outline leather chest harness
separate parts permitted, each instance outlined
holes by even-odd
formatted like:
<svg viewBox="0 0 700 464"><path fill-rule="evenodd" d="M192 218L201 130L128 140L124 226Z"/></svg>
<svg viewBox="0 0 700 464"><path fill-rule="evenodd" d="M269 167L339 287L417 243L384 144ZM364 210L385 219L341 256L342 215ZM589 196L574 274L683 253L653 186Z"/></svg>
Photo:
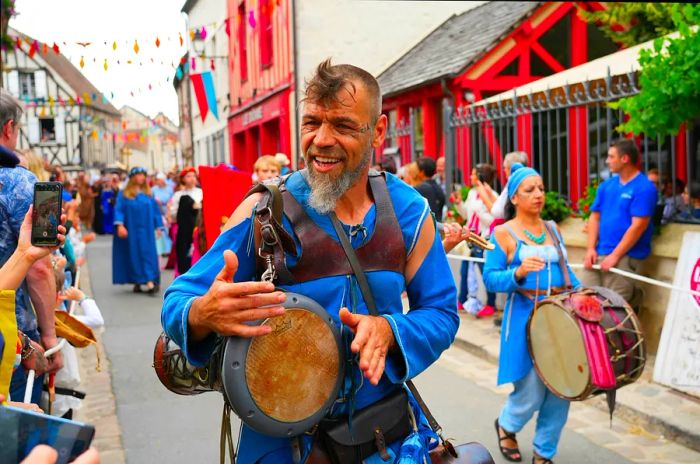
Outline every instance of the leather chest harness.
<svg viewBox="0 0 700 464"><path fill-rule="evenodd" d="M289 284L300 283L324 277L354 274L341 244L322 229L311 219L285 185L286 177L273 182L256 185L247 195L258 192L263 193L263 198L258 207L255 216L259 231L258 276L263 280L273 281L277 284ZM402 232L394 210L383 174L370 171L369 182L376 209L375 228L367 242L355 250L364 271L388 270L403 274L406 260L406 252ZM282 225L282 211L288 217L293 226L295 234L301 246L301 254L296 264L290 268L286 266L285 251L296 257L297 252L294 240Z"/></svg>

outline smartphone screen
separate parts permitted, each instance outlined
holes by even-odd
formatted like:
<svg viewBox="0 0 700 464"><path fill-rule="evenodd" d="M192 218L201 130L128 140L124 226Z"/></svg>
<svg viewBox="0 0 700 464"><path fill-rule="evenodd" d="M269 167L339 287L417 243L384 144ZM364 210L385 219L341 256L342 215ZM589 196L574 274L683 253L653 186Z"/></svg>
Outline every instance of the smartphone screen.
<svg viewBox="0 0 700 464"><path fill-rule="evenodd" d="M78 456L88 449L93 438L95 430L93 426L74 421L9 406L0 406L0 463L18 463L26 457L34 447L40 444L47 444L56 450L58 454L57 464L64 464L72 461Z"/></svg>
<svg viewBox="0 0 700 464"><path fill-rule="evenodd" d="M36 182L34 189L34 195L31 243L36 246L54 246L58 245L58 227L60 220L62 209L62 184L59 182Z"/></svg>

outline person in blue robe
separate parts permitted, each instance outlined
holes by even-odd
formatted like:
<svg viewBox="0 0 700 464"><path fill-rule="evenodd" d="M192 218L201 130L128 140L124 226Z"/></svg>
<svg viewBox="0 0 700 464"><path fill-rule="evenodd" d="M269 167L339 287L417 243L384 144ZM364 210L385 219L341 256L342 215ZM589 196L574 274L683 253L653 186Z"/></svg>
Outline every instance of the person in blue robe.
<svg viewBox="0 0 700 464"><path fill-rule="evenodd" d="M380 315L371 317L354 274L320 277L309 281L278 286L283 290L308 296L325 308L341 331L347 351L356 354L330 415L336 416L352 414L403 388L403 384L429 367L453 341L459 324L456 305L456 289L444 251L427 203L416 191L391 174L386 174L386 185L402 237L406 255L404 272L379 270L365 272ZM387 121L377 104L379 89L373 77L361 69L348 65L333 66L327 61L322 63L307 87L302 126L302 146L309 169L292 173L285 181L287 189L314 223L335 241L339 241L329 214L335 212L352 246L356 249L372 239L378 210L368 191L369 166L373 150L383 142ZM256 273L253 213L258 206L259 194L252 194L238 207L210 250L186 273L177 278L166 292L161 317L164 330L181 348L191 364L198 366L206 364L214 348L216 335L256 336L266 333L266 327L245 325L245 321L282 315L284 309L278 306L286 298L269 282L254 282ZM241 430L237 463L304 463L310 451L313 438L307 435L291 438L279 438L263 435L244 424ZM408 401L416 418L418 431L407 438L416 454L426 458L428 449L436 438L413 397ZM365 462L397 462L402 456L402 439L387 446L391 460L383 461L376 454L367 458ZM304 253L288 217L283 216L283 226L295 239L298 255ZM292 271L300 258L285 254L287 266ZM410 309L404 313L401 296L403 291L407 292ZM292 445L299 446L299 459L293 459ZM334 84L318 85L319 79L334 80ZM318 88L325 88L331 95L319 96Z"/></svg>
<svg viewBox="0 0 700 464"><path fill-rule="evenodd" d="M527 345L526 325L534 307L533 298L541 299L565 289L565 278L558 263L559 254L540 214L544 205L545 194L541 176L533 169L514 163L511 168L511 174L507 185L509 201L506 211L511 213L506 223L496 228L491 240L496 249L487 252L484 273L485 285L489 291L507 293L501 337L497 385L513 382L514 388L495 423L501 452L507 460L519 462L522 458L515 436L534 415L538 413L534 441L535 456L532 463L550 463L556 452L561 433L568 417L569 401L559 398L546 387L533 367ZM567 263L571 284L574 289L581 285ZM563 242L555 225L550 230L556 234L559 242ZM562 244L562 254L566 257L566 251Z"/></svg>
<svg viewBox="0 0 700 464"><path fill-rule="evenodd" d="M109 183L105 185L101 193L100 200L102 212L102 232L105 234L114 234L114 213L117 196L119 192L119 177L115 174L113 174Z"/></svg>
<svg viewBox="0 0 700 464"><path fill-rule="evenodd" d="M141 286L145 284L147 293L157 294L160 281L160 273L158 257L156 247L156 235L162 226L162 218L158 205L150 194L150 190L146 180L146 173L145 169L137 167L132 169L129 174L129 180L124 190L118 193L114 213L114 225L117 231L113 239L112 260L113 284L134 284L134 292L142 292Z"/></svg>

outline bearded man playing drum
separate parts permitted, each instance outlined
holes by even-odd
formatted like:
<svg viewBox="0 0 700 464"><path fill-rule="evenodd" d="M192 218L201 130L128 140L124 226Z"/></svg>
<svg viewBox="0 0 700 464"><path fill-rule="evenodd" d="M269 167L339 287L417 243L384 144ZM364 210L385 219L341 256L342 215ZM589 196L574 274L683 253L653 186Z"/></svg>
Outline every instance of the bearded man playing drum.
<svg viewBox="0 0 700 464"><path fill-rule="evenodd" d="M498 378L498 385L511 382L515 385L495 423L501 452L508 461L520 462L522 458L515 436L537 411L538 415L535 434L533 463L550 463L556 452L561 433L568 416L569 402L558 397L547 388L534 369L528 350L526 335L526 326L536 299L560 292L565 289L565 278L558 264L559 252L555 245L562 242L556 225L547 226L540 216L545 203L545 191L543 181L539 173L518 163L513 163L507 185L508 197L506 208L506 224L496 227L491 239L495 246L494 250L486 252L484 279L488 291L508 293L501 337ZM580 284L566 263L572 286L576 289Z"/></svg>
<svg viewBox="0 0 700 464"><path fill-rule="evenodd" d="M329 238L337 243L338 238L330 218L334 211L354 249L379 246L385 251L362 259L374 260L366 273L380 316L371 316L352 270L339 275L333 273L274 287L272 283L256 281L255 213L261 194L252 194L241 203L210 250L187 273L179 277L166 292L161 321L167 334L181 347L192 365L203 366L212 354L216 336L261 337L272 331L269 325L250 325L245 323L282 315L286 292L302 294L318 302L339 326L346 349L344 359L352 359L330 414L340 416L359 411L404 388L403 383L428 368L453 341L459 322L455 304L456 290L444 252L426 201L414 190L389 173L385 177L369 171L373 151L383 143L387 128L387 117L381 114L381 94L376 80L367 72L352 65L331 65L330 59L319 65L314 76L307 82L301 122L301 144L308 169L291 174L283 184L309 220L305 225L318 229L318 243ZM276 438L242 425L238 463L286 463L306 461L312 448L313 434ZM333 257L322 254L306 241L306 246L298 239L303 233L289 217L286 199L283 226L294 238L298 255L285 254L286 265L291 274L302 267L313 274L314 267L333 267ZM411 408L417 419L421 447L426 448L431 432L425 428L425 420L412 397ZM378 195L370 178L379 178L390 201L388 209L380 209ZM401 439L387 445L388 454L395 460L400 456ZM403 314L401 292L407 290L411 310ZM397 234L374 234L375 230L389 224Z"/></svg>

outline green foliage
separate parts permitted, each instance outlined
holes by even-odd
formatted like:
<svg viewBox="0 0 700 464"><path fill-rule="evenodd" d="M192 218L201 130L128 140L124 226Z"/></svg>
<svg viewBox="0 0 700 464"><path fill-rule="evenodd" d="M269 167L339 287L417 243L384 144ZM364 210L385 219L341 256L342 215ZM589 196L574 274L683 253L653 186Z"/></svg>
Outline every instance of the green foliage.
<svg viewBox="0 0 700 464"><path fill-rule="evenodd" d="M545 204L541 215L544 220L552 220L558 223L570 216L572 211L569 205L569 202L557 192L550 191L545 194Z"/></svg>
<svg viewBox="0 0 700 464"><path fill-rule="evenodd" d="M591 12L579 9L580 16L587 22L596 24L603 32L610 39L627 47L635 45L673 32L677 29L672 19L672 14L675 3L627 2L606 2L606 10Z"/></svg>
<svg viewBox="0 0 700 464"><path fill-rule="evenodd" d="M671 135L677 134L681 124L700 115L700 36L697 25L700 24L700 4L673 4L672 21L680 34L676 37L656 38L653 49L641 50L639 60L641 69L639 75L640 94L622 99L611 106L621 109L630 116L629 120L620 126L618 131L638 134L643 133L651 137Z"/></svg>
<svg viewBox="0 0 700 464"><path fill-rule="evenodd" d="M595 198L599 183L598 180L593 180L586 188L582 196L577 203L579 215L585 222L590 217L591 211L590 209Z"/></svg>

